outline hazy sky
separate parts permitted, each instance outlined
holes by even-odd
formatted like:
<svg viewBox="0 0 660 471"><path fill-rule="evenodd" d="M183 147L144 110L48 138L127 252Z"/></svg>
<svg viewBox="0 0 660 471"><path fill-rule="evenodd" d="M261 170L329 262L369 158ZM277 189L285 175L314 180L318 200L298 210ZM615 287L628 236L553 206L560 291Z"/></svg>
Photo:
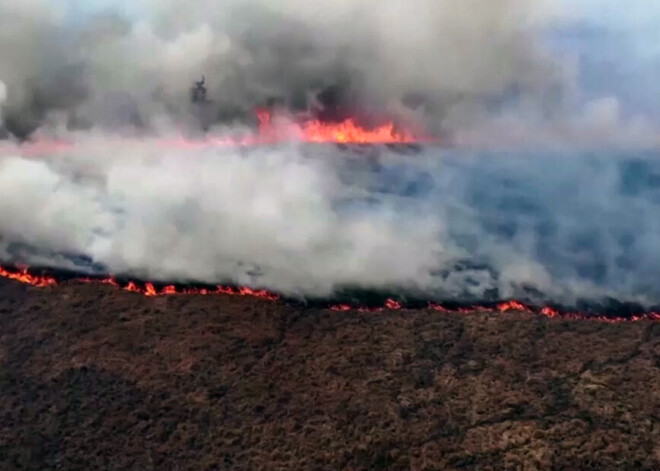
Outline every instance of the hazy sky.
<svg viewBox="0 0 660 471"><path fill-rule="evenodd" d="M563 5L565 11L589 21L608 24L614 27L624 27L656 24L660 16L660 3L648 1L642 1L624 2L620 0L554 0ZM144 0L63 0L65 4L73 11L83 13L96 12L106 10L120 10L136 14L140 11L140 3L145 4Z"/></svg>
<svg viewBox="0 0 660 471"><path fill-rule="evenodd" d="M660 2L642 1L624 2L620 0L551 0L561 5L566 14L580 24L600 27L626 36L639 49L637 54L645 56L660 54ZM149 2L144 0L64 0L64 4L68 9L70 17L79 21L87 15L105 11L121 12L124 16L140 17Z"/></svg>

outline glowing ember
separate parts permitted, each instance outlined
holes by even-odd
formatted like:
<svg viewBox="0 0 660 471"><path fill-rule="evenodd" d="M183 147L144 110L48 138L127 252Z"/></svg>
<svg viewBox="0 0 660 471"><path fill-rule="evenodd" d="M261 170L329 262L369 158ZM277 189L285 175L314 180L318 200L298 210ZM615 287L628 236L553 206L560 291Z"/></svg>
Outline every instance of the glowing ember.
<svg viewBox="0 0 660 471"><path fill-rule="evenodd" d="M557 317L559 316L559 312L556 310L552 308L548 307L544 307L541 311L541 315L542 314L550 318Z"/></svg>
<svg viewBox="0 0 660 471"><path fill-rule="evenodd" d="M597 315L588 315L576 312L564 312L548 306L539 309L528 306L518 301L512 300L497 304L495 307L478 305L467 307L449 308L440 304L428 303L428 309L438 312L449 314L503 313L516 312L538 314L548 318L557 318L575 320L593 320L608 323L635 322L645 320L660 321L660 313L656 312L641 313L627 317L612 317ZM152 283L146 282L143 286L133 281L123 285L113 278L98 279L84 278L74 280L81 283L95 283L109 285L116 288L150 297L176 295L215 295L222 294L226 295L254 297L272 301L280 299L279 295L263 290L259 290L246 287L237 288L225 286L218 286L214 289L199 288L178 288L174 285L168 285L159 289ZM54 277L30 274L28 268L23 268L16 270L8 270L0 267L0 278L6 278L41 288L55 286L59 283ZM330 306L330 310L338 312L350 312L377 313L389 310L394 311L406 308L402 302L392 299L387 299L382 307L363 307L341 304Z"/></svg>
<svg viewBox="0 0 660 471"><path fill-rule="evenodd" d="M331 306L330 310L340 312L351 311L353 308L351 306L344 304L339 305Z"/></svg>
<svg viewBox="0 0 660 471"><path fill-rule="evenodd" d="M394 300L393 299L389 299L385 301L385 306L387 309L394 310L398 310L402 309L402 303Z"/></svg>

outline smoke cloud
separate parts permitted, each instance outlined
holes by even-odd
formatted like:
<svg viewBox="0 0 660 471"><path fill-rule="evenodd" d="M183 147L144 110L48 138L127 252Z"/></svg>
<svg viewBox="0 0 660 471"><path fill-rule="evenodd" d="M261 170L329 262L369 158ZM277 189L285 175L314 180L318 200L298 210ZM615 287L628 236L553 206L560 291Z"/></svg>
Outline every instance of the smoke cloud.
<svg viewBox="0 0 660 471"><path fill-rule="evenodd" d="M138 14L126 15L109 12L78 18L44 0L3 0L0 6L0 117L10 139L0 144L0 260L181 282L234 283L267 288L298 296L330 296L342 288L399 289L437 299L521 298L573 302L611 297L650 305L660 303L660 291L650 282L658 277L659 171L655 163L658 133L651 118L608 87L606 74L597 74L599 87L583 86L589 64L569 46L554 47L546 31L574 27L559 1L345 0L315 4L301 0L204 0L188 6L176 0L137 1ZM340 151L334 146L311 146L295 142L251 149L185 145L180 133L208 128L208 136L245 129L255 108L269 102L329 117L342 111L424 124L429 133L445 135L455 150L430 146L411 156L380 148ZM188 88L204 74L209 90L209 104L191 105ZM27 137L44 145L39 151L18 141ZM48 139L55 137L73 144L61 150Z"/></svg>
<svg viewBox="0 0 660 471"><path fill-rule="evenodd" d="M0 127L1 127L3 123L2 110L2 106L6 99L7 95L6 84L5 86L4 82L0 81Z"/></svg>
<svg viewBox="0 0 660 471"><path fill-rule="evenodd" d="M181 150L152 141L109 141L103 137L80 143L75 150L42 158L14 156L0 158L0 217L4 258L92 272L122 273L154 280L219 283L230 282L268 288L298 296L330 296L341 288L400 289L432 298L475 300L515 297L533 301L550 300L568 303L583 299L599 301L607 297L647 304L660 303L660 292L653 282L660 274L660 259L657 252L660 175L655 153L629 155L472 153L429 148L414 156L385 151L373 156L338 151L332 146L296 145L240 151L234 148Z"/></svg>
<svg viewBox="0 0 660 471"><path fill-rule="evenodd" d="M265 0L203 0L184 7L179 0L137 2L143 13L130 17L108 12L75 22L46 0L3 0L0 24L0 77L13 93L6 105L7 127L22 138L56 115L69 129L133 127L153 131L167 121L199 120L199 110L190 110L187 91L193 81L205 74L212 102L203 118L212 123L245 120L255 107L275 98L290 108L306 109L314 106L317 93L332 86L340 90L332 101L346 107L420 118L436 132L458 120L473 119L495 100L506 98L512 92L546 102L548 95L563 89L567 71L562 61L549 55L535 35L536 29L558 16L553 0L468 0L458 3L448 0L412 0L404 4L397 0L346 0L314 5L304 0L269 1Z"/></svg>

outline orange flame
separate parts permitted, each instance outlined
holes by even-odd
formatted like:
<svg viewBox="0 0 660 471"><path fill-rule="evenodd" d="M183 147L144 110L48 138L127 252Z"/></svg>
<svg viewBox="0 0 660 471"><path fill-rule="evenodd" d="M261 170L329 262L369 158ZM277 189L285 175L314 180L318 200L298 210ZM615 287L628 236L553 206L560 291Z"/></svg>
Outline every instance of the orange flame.
<svg viewBox="0 0 660 471"><path fill-rule="evenodd" d="M255 131L242 136L208 136L201 140L192 140L183 136L173 139L159 139L158 144L168 148L181 148L190 149L214 147L246 146L270 144L292 140L313 143L370 144L411 144L417 142L437 142L437 140L415 136L411 131L398 129L391 120L373 128L366 128L360 125L352 117L337 123L328 123L312 119L297 120L293 119L284 119L277 124L271 111L267 109L256 109L256 114L258 125ZM16 145L0 143L0 155L19 151L22 155L35 156L62 152L73 149L74 143L59 140L39 139L38 141Z"/></svg>
<svg viewBox="0 0 660 471"><path fill-rule="evenodd" d="M411 132L404 130L397 130L393 122L389 121L374 128L368 129L361 126L351 117L337 123L326 123L319 120L288 121L284 123L275 124L270 109L257 109L256 114L258 125L257 135L253 137L253 143L269 143L281 141L296 137L305 142L319 143L370 144L413 143L417 141Z"/></svg>
<svg viewBox="0 0 660 471"><path fill-rule="evenodd" d="M142 287L130 280L126 285L122 287L119 282L112 278L99 279L87 278L79 278L74 281L81 283L95 283L109 285L129 292L141 294L150 297L183 294L192 294L203 295L220 294L255 297L274 301L279 299L279 295L263 290L253 289L248 287L232 288L234 287L217 286L214 290L189 288L178 290L176 286L172 285L168 285L159 290L153 283L148 282ZM57 281L54 277L36 275L30 274L27 268L23 268L16 272L7 270L0 266L0 278L5 278L17 281L37 287L45 287L58 285Z"/></svg>
<svg viewBox="0 0 660 471"><path fill-rule="evenodd" d="M385 303L385 307L388 309L393 310L398 310L402 309L402 303L394 300L392 299L387 299Z"/></svg>
<svg viewBox="0 0 660 471"><path fill-rule="evenodd" d="M512 301L505 302L498 304L497 309L499 312L520 311L525 311L529 309L526 306L519 302L514 300Z"/></svg>
<svg viewBox="0 0 660 471"><path fill-rule="evenodd" d="M311 121L304 123L301 127L305 141L320 143L326 142L349 143L359 143L363 144L372 143L412 143L416 141L410 132L404 131L397 131L392 122L387 123L370 130L365 129L356 124L353 119L348 119L344 121L336 124L328 124L317 121Z"/></svg>
<svg viewBox="0 0 660 471"><path fill-rule="evenodd" d="M51 277L39 276L33 275L29 273L27 268L23 268L17 273L10 272L1 267L0 268L0 277L6 278L24 283L38 287L44 287L53 286L57 284L56 280Z"/></svg>

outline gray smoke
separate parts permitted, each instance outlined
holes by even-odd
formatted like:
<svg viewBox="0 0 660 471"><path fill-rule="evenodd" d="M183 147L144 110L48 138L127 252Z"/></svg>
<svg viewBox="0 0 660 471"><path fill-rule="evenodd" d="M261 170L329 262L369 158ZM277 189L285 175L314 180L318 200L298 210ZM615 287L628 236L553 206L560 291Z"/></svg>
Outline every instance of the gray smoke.
<svg viewBox="0 0 660 471"><path fill-rule="evenodd" d="M109 13L95 16L81 23L72 24L52 3L44 0L2 0L0 20L0 77L12 92L5 108L8 128L21 137L54 120L70 129L136 127L153 131L168 122L192 122L200 111L189 108L188 89L194 80L205 74L213 103L205 113L210 121L244 120L253 109L271 99L283 101L288 108L305 109L314 105L317 92L333 86L338 87L340 103L383 114L420 118L434 131L476 118L495 100L506 98L513 90L543 107L555 106L553 93L564 93L567 71L564 63L548 54L534 36L538 27L554 17L553 0L466 0L458 3L450 0L378 0L326 2L322 5L301 0L203 0L191 5L175 0L139 2L145 12L137 20Z"/></svg>

